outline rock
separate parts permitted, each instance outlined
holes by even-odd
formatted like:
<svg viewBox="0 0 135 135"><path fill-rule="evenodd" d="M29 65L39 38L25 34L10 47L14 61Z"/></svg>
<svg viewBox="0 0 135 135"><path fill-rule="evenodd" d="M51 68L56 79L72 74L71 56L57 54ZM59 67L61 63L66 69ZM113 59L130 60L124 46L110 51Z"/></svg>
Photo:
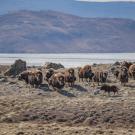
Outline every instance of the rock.
<svg viewBox="0 0 135 135"><path fill-rule="evenodd" d="M95 125L95 123L94 118L90 117L88 117L88 119L87 117L83 123L85 126Z"/></svg>
<svg viewBox="0 0 135 135"><path fill-rule="evenodd" d="M46 62L44 68L47 69L48 69L52 68L56 70L61 68L65 68L64 67L63 65L59 63L60 64L54 63L47 62L47 64Z"/></svg>
<svg viewBox="0 0 135 135"><path fill-rule="evenodd" d="M93 63L93 67L96 67L98 65L95 63Z"/></svg>
<svg viewBox="0 0 135 135"><path fill-rule="evenodd" d="M13 65L11 65L11 67L3 74L6 76L15 76L22 72L26 70L26 62L20 59L18 59L18 61L17 59Z"/></svg>
<svg viewBox="0 0 135 135"><path fill-rule="evenodd" d="M15 134L17 135L24 135L24 132L19 132L17 133Z"/></svg>
<svg viewBox="0 0 135 135"><path fill-rule="evenodd" d="M0 82L7 82L7 78L3 76L0 76Z"/></svg>
<svg viewBox="0 0 135 135"><path fill-rule="evenodd" d="M112 65L116 66L121 65L121 63L117 61Z"/></svg>

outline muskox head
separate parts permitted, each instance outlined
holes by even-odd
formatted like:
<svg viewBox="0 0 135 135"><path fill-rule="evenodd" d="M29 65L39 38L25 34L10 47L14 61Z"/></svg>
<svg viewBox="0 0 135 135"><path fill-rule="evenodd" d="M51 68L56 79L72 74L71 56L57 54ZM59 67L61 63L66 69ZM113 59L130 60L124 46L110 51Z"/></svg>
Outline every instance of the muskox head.
<svg viewBox="0 0 135 135"><path fill-rule="evenodd" d="M69 75L72 75L70 76L74 75L74 69L73 68L69 68L68 71Z"/></svg>
<svg viewBox="0 0 135 135"><path fill-rule="evenodd" d="M57 78L57 80L60 86L64 86L65 85L64 76L63 75L59 75Z"/></svg>
<svg viewBox="0 0 135 135"><path fill-rule="evenodd" d="M27 84L28 82L28 76L30 72L28 71L24 71L18 75L18 80L24 80Z"/></svg>
<svg viewBox="0 0 135 135"><path fill-rule="evenodd" d="M102 82L106 82L108 74L108 72L103 72L102 77Z"/></svg>
<svg viewBox="0 0 135 135"><path fill-rule="evenodd" d="M129 68L132 64L132 62L123 61L121 65L121 67L126 67L128 70Z"/></svg>
<svg viewBox="0 0 135 135"><path fill-rule="evenodd" d="M50 77L54 74L54 70L52 69L48 69L46 72L45 76L45 80L48 81Z"/></svg>
<svg viewBox="0 0 135 135"><path fill-rule="evenodd" d="M43 79L43 75L41 71L39 71L35 73L35 81L37 82L34 82L38 84L36 85L40 85L42 83Z"/></svg>
<svg viewBox="0 0 135 135"><path fill-rule="evenodd" d="M122 75L127 75L128 73L128 69L125 67L121 67L121 71L120 71Z"/></svg>

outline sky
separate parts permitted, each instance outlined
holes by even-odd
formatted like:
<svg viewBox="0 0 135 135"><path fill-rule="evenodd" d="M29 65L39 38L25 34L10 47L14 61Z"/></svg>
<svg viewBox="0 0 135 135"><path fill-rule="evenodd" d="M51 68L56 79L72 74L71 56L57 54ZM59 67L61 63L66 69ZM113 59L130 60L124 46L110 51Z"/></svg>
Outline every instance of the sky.
<svg viewBox="0 0 135 135"><path fill-rule="evenodd" d="M120 1L127 2L135 2L135 0L76 0L76 1L89 2L116 2Z"/></svg>
<svg viewBox="0 0 135 135"><path fill-rule="evenodd" d="M116 0L75 0L0 0L0 15L1 15L12 12L22 10L34 10L32 11L49 10L58 11L62 12L79 16L84 17L103 17L122 18L135 19L135 0L129 0L133 2L119 2ZM125 1L129 1L127 0L122 0ZM95 1L97 2L92 2ZM107 2L110 1L112 2ZM84 1L86 2L83 2ZM103 2L104 1L106 2Z"/></svg>

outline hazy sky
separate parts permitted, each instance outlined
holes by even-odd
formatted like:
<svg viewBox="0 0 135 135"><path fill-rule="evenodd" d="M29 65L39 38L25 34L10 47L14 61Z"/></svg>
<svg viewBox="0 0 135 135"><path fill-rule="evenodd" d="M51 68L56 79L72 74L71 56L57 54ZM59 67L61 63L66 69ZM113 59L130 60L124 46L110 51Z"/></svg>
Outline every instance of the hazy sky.
<svg viewBox="0 0 135 135"><path fill-rule="evenodd" d="M129 0L133 2L115 2L118 1L128 1L128 0L80 0L82 1L78 0L0 0L0 15L16 11L23 10L31 10L35 11L46 10L51 10L58 11L75 15L85 17L101 17L106 18L104 17L120 18L124 18L135 19L135 0ZM83 1L92 1L90 2L81 2ZM112 2L107 2L108 1L114 1ZM106 1L104 2L102 1Z"/></svg>
<svg viewBox="0 0 135 135"><path fill-rule="evenodd" d="M75 0L77 1L81 1L94 2L114 2L112 1L116 2L118 1L122 1L125 2L123 1L128 2L135 2L135 0Z"/></svg>

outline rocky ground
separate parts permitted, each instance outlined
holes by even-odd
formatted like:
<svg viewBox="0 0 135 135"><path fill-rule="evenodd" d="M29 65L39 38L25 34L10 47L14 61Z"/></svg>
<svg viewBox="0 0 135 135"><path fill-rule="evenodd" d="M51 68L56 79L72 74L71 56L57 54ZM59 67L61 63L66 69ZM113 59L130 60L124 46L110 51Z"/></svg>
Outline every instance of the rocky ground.
<svg viewBox="0 0 135 135"><path fill-rule="evenodd" d="M1 74L0 81L0 135L102 135L135 135L135 80L130 79L128 84L124 87L120 85L119 81L115 79L110 72L108 80L108 83L117 85L120 89L119 94L115 96L112 93L111 97L106 94L102 93L95 95L94 91L97 87L94 88L85 82L86 83L80 83L77 81L74 88L70 88L66 87L61 91L54 91L50 90L45 82L42 85L40 89L26 87L25 83L16 79L18 78L5 77L4 79ZM109 71L110 65L102 65L98 66ZM99 68L96 64L94 68Z"/></svg>

